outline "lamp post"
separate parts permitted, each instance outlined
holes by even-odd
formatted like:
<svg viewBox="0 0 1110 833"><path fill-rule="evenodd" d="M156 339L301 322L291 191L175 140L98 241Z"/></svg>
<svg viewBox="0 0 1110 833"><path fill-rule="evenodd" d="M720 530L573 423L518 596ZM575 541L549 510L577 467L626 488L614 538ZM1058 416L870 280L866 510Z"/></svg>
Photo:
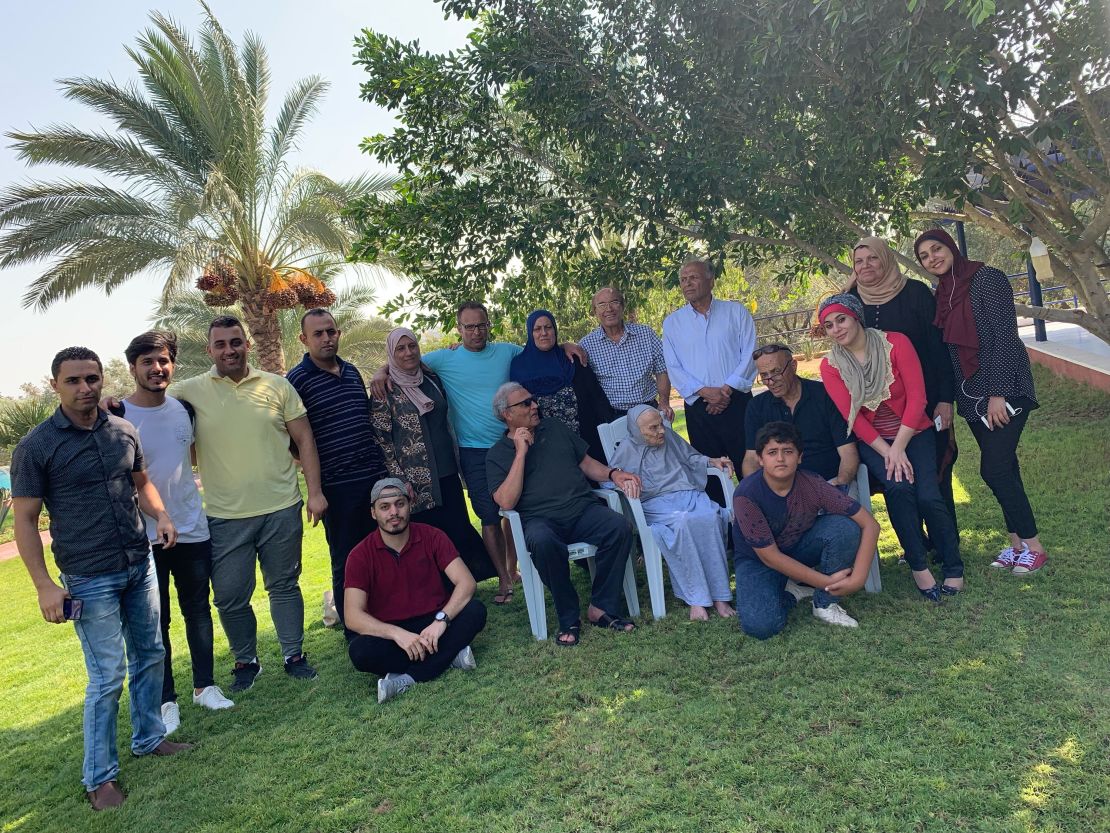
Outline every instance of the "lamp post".
<svg viewBox="0 0 1110 833"><path fill-rule="evenodd" d="M1046 246L1038 236L1033 236L1029 248L1027 262L1027 271L1031 306L1043 306L1042 289L1039 276L1050 280L1053 276L1050 254ZM1038 343L1047 341L1047 336L1045 322L1039 318L1034 320L1035 339Z"/></svg>

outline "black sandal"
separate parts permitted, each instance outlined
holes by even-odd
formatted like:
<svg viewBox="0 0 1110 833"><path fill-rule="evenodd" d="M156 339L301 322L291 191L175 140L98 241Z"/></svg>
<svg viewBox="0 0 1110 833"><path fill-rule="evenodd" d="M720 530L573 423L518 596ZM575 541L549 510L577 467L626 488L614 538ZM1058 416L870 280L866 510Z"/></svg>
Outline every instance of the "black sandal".
<svg viewBox="0 0 1110 833"><path fill-rule="evenodd" d="M555 644L561 647L572 647L577 646L580 642L580 633L581 627L580 622L561 630L556 635ZM560 637L570 637L570 639L560 639Z"/></svg>
<svg viewBox="0 0 1110 833"><path fill-rule="evenodd" d="M600 628L614 630L620 632L631 632L636 628L635 623L628 619L624 619L613 616L607 613L603 613L596 621L591 620L591 624Z"/></svg>

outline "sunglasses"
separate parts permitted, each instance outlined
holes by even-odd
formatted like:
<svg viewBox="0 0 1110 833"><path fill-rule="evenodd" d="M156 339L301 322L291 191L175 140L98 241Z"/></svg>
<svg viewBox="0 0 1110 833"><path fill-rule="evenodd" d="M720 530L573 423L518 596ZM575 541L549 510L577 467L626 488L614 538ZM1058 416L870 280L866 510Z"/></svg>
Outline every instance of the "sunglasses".
<svg viewBox="0 0 1110 833"><path fill-rule="evenodd" d="M789 347L778 343L772 343L758 348L753 352L751 357L753 361L762 356L775 354L781 352L792 352Z"/></svg>
<svg viewBox="0 0 1110 833"><path fill-rule="evenodd" d="M535 397L530 397L519 402L508 405L509 408L521 406L526 407L530 407L534 404L537 404L537 401Z"/></svg>

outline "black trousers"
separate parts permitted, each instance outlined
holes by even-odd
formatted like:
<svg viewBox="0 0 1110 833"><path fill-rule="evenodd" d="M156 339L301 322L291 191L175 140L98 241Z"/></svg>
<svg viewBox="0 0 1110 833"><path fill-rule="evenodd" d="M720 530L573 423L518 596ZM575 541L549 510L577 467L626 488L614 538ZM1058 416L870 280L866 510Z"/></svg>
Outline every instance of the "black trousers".
<svg viewBox="0 0 1110 833"><path fill-rule="evenodd" d="M392 640L366 635L356 635L348 646L349 656L356 670L382 676L388 673L408 673L418 682L424 682L437 678L447 670L459 651L471 643L486 624L486 609L480 601L472 598L453 620L440 639L437 652L415 662ZM414 633L419 633L434 621L435 611L425 615L390 623Z"/></svg>
<svg viewBox="0 0 1110 833"><path fill-rule="evenodd" d="M732 395L728 407L720 414L712 415L707 412L705 400L700 398L685 408L687 429L691 445L702 454L711 457L728 456L738 468L744 457L745 451L745 415L747 406L752 397L750 392L735 391ZM722 505L732 497L723 495L717 478L711 478L706 490L708 495Z"/></svg>
<svg viewBox="0 0 1110 833"><path fill-rule="evenodd" d="M330 556L332 571L332 587L335 606L341 622L343 617L345 564L351 550L376 529L377 525L370 514L370 492L376 478L355 483L323 488L323 492L328 504L323 520Z"/></svg>
<svg viewBox="0 0 1110 833"><path fill-rule="evenodd" d="M596 545L595 570L591 594L591 604L611 615L618 616L625 569L632 542L631 526L624 517L598 503L590 506L570 523L559 523L547 518L532 516L523 518L523 529L527 547L542 581L552 594L561 631L580 621L580 601L570 577L567 547L570 543L584 542Z"/></svg>
<svg viewBox="0 0 1110 833"><path fill-rule="evenodd" d="M159 590L161 635L165 651L162 703L177 701L172 665L172 649L169 632L171 609L169 593L169 580L172 575L177 592L179 606L185 621L186 637L191 657L194 688L204 688L214 684L213 673L214 636L209 596L212 556L211 541L178 544L168 550L159 545L152 546Z"/></svg>
<svg viewBox="0 0 1110 833"><path fill-rule="evenodd" d="M1036 521L1024 488L1016 451L1028 416L1028 410L1022 410L1018 415L1011 416L1009 424L989 430L978 420L968 420L969 427L980 448L981 454L980 474L995 496L1002 510L1008 531L1026 539L1036 537L1038 533Z"/></svg>
<svg viewBox="0 0 1110 833"><path fill-rule="evenodd" d="M459 474L452 474L439 480L442 504L416 513L411 520L437 527L449 537L476 581L482 581L493 577L497 574L481 537L470 522Z"/></svg>
<svg viewBox="0 0 1110 833"><path fill-rule="evenodd" d="M627 416L628 411L629 409L620 409L613 407L612 410L614 420L619 417ZM656 399L641 404L645 404L653 408L658 409L659 407L658 400Z"/></svg>

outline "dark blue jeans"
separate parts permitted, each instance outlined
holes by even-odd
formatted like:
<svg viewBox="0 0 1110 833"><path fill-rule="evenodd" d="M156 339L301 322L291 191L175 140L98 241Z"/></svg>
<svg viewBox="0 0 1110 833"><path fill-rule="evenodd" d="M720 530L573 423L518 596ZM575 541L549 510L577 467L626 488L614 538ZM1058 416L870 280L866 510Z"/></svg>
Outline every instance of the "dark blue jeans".
<svg viewBox="0 0 1110 833"><path fill-rule="evenodd" d="M944 498L938 481L936 465L936 445L931 431L924 431L914 436L907 445L906 453L914 472L914 482L896 482L886 477L884 460L871 446L861 442L857 443L861 460L868 468L869 473L882 482L889 519L912 570L917 571L928 569L925 544L920 533L922 519L925 524L932 543L941 559L944 578L963 577L964 567L960 554L959 540L954 517Z"/></svg>
<svg viewBox="0 0 1110 833"><path fill-rule="evenodd" d="M785 627L789 611L796 603L795 598L785 591L787 576L769 567L742 541L737 545L734 560L736 584L736 608L740 626L744 633L759 639L767 639L781 632ZM786 554L803 564L827 575L852 567L859 548L861 530L855 522L841 515L824 515L817 518L814 524ZM812 606L822 608L838 602L840 598L820 589L815 589Z"/></svg>
<svg viewBox="0 0 1110 833"><path fill-rule="evenodd" d="M124 570L94 575L62 574L62 582L72 597L83 601L82 617L74 625L83 650L89 682L86 688L83 726L84 742L83 782L89 792L118 776L117 713L126 674L129 679L129 701L132 730L131 749L136 756L150 754L166 736L159 709L163 675L164 652L159 629L159 598L153 558L148 558Z"/></svg>
<svg viewBox="0 0 1110 833"><path fill-rule="evenodd" d="M591 604L613 616L618 616L625 570L632 543L631 527L625 518L600 504L592 504L570 523L560 523L547 518L532 516L523 518L523 527L527 548L542 581L552 594L561 630L580 622L580 601L570 577L567 545L579 542L591 543L597 547L591 597Z"/></svg>
<svg viewBox="0 0 1110 833"><path fill-rule="evenodd" d="M214 685L213 668L214 634L209 597L211 566L211 541L199 542L178 542L173 548L165 549L159 544L152 547L158 583L161 614L160 623L162 640L165 652L164 671L161 703L177 701L172 665L172 647L170 637L171 607L169 589L169 581L171 574L177 591L179 607L185 622L186 636L192 663L194 689Z"/></svg>

